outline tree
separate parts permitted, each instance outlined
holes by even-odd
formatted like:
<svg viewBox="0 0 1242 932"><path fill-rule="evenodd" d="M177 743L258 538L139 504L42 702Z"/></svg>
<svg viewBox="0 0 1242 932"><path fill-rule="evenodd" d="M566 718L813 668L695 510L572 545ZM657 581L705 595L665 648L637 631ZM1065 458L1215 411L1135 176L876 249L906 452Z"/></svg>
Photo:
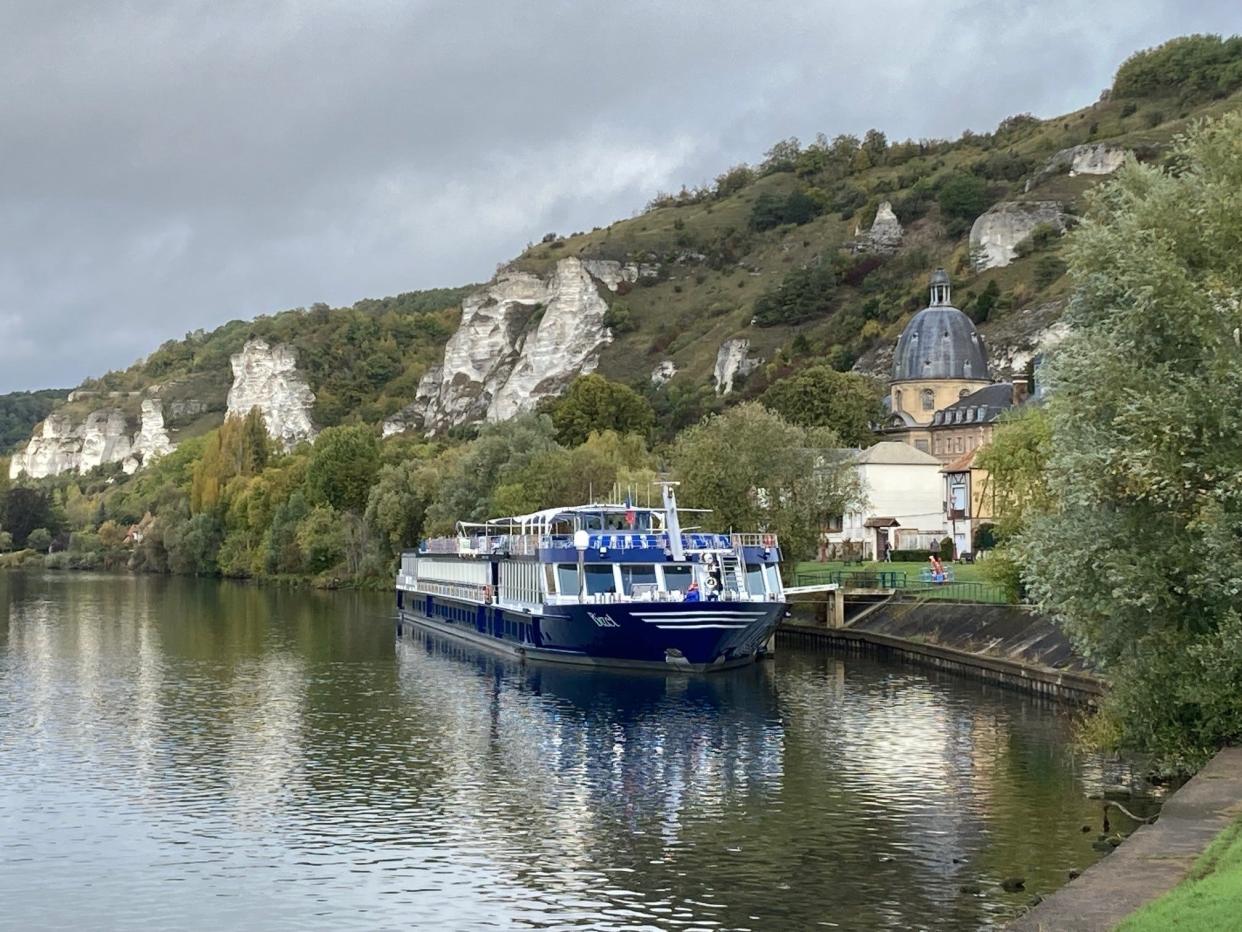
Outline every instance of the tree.
<svg viewBox="0 0 1242 932"><path fill-rule="evenodd" d="M839 453L840 440L827 428L807 429L790 424L758 403L744 403L703 421L679 435L669 455L675 476L682 483L679 496L685 506L711 509L711 526L739 531L767 531L780 535L784 566L791 574L797 562L813 555L819 529L827 516L849 511L862 497L856 473Z"/></svg>
<svg viewBox="0 0 1242 932"><path fill-rule="evenodd" d="M592 432L611 430L620 433L635 433L646 437L654 427L654 413L649 403L642 396L626 385L611 381L596 373L576 377L564 395L552 401L547 410L556 429L556 438L562 445L575 446L584 442Z"/></svg>
<svg viewBox="0 0 1242 932"><path fill-rule="evenodd" d="M857 374L837 372L828 365L814 365L773 384L760 399L764 406L779 414L788 422L805 428L826 427L833 430L843 444L851 446L868 446L876 440L871 426L882 418L883 411L880 403L881 389L874 380Z"/></svg>
<svg viewBox="0 0 1242 932"><path fill-rule="evenodd" d="M778 287L766 292L757 299L754 306L754 322L760 326L800 323L813 318L827 315L833 305L840 272L839 262L835 259L788 272Z"/></svg>
<svg viewBox="0 0 1242 932"><path fill-rule="evenodd" d="M378 441L372 429L363 425L328 427L317 438L307 467L306 487L312 503L325 503L340 511L363 512L380 466L380 458Z"/></svg>
<svg viewBox="0 0 1242 932"><path fill-rule="evenodd" d="M951 233L957 235L965 231L975 219L986 210L990 202L990 198L987 186L984 180L974 175L958 171L949 175L940 185L938 199L941 212Z"/></svg>
<svg viewBox="0 0 1242 932"><path fill-rule="evenodd" d="M28 545L28 536L35 528L49 531L49 540L61 527L51 498L45 491L21 486L10 488L4 496L0 524L12 534L14 545L20 548ZM46 543L36 549L47 549Z"/></svg>
<svg viewBox="0 0 1242 932"><path fill-rule="evenodd" d="M52 534L48 529L41 527L33 529L26 534L24 542L27 548L37 551L47 551L51 545L52 541Z"/></svg>
<svg viewBox="0 0 1242 932"><path fill-rule="evenodd" d="M296 537L299 547L305 558L306 567L310 572L319 573L330 569L343 559L346 547L346 534L341 515L328 505L318 505L297 526Z"/></svg>
<svg viewBox="0 0 1242 932"><path fill-rule="evenodd" d="M1158 754L1169 767L1192 768L1220 746L1242 738L1242 472L1242 348L1242 250L1242 114L1232 113L1195 129L1173 149L1174 170L1128 163L1094 196L1087 221L1074 235L1068 256L1078 291L1065 316L1072 332L1050 363L1048 486L1056 497L1051 513L1033 519L1018 541L1032 593L1112 680L1098 732L1129 748Z"/></svg>
<svg viewBox="0 0 1242 932"><path fill-rule="evenodd" d="M209 435L201 457L193 466L190 493L191 510L195 513L212 509L220 502L225 486L234 477L250 477L261 471L266 465L270 455L270 442L261 411L254 407L245 417L227 417L218 430Z"/></svg>
<svg viewBox="0 0 1242 932"><path fill-rule="evenodd" d="M427 465L419 462L408 460L382 467L370 492L365 516L366 522L380 534L391 556L398 554L405 548L415 546L421 534L427 508L434 491L434 481L431 470Z"/></svg>
<svg viewBox="0 0 1242 932"><path fill-rule="evenodd" d="M448 450L431 465L439 474L434 499L428 507L426 517L428 533L451 533L457 521L481 521L489 517L492 490L523 469L535 456L557 447L552 419L544 414L529 414L498 423L486 425L476 439L463 447Z"/></svg>

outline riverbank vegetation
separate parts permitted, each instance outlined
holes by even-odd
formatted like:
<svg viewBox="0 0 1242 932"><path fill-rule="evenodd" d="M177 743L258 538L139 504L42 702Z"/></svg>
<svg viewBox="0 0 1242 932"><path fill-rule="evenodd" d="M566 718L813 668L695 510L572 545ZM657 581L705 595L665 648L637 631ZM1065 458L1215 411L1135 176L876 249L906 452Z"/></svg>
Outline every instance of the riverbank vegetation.
<svg viewBox="0 0 1242 932"><path fill-rule="evenodd" d="M1242 740L1242 485L1242 205L1242 113L1198 126L1178 143L1168 168L1129 164L1092 199L1091 209L1069 246L1070 267L1078 290L1065 315L1073 331L1043 376L1051 391L1044 412L1003 429L986 461L1021 497L1008 506L1008 548L1035 600L1063 624L1080 649L1110 678L1113 686L1093 727L1093 737L1121 747L1153 754L1170 769L1193 769L1222 745Z"/></svg>
<svg viewBox="0 0 1242 932"><path fill-rule="evenodd" d="M791 563L812 553L820 521L857 501L860 495L852 470L830 452L842 444L830 426L803 427L754 402L706 418L666 444L652 446L654 417L648 403L628 387L588 375L540 411L479 429L474 436L432 440L406 435L381 439L372 427L356 424L327 427L314 442L283 451L268 438L260 412L230 419L130 477L115 467L0 487L0 546L8 566L40 561L55 569L96 569L309 582L325 586L390 586L397 554L424 536L454 534L455 523L628 495L641 504L660 501L654 482L663 474L682 481L682 504L713 510L712 526L767 530L780 534ZM844 376L851 398L873 385L862 377Z"/></svg>

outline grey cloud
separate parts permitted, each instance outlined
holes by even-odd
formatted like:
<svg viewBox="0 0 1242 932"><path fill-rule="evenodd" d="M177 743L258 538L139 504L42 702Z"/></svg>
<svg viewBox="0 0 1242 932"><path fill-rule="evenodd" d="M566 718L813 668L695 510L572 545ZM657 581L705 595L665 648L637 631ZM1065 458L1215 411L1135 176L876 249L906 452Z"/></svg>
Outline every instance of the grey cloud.
<svg viewBox="0 0 1242 932"><path fill-rule="evenodd" d="M56 0L0 7L0 332L0 390L62 384L127 363L189 329L321 300L336 304L404 290L480 280L542 232L589 228L633 213L657 190L708 181L729 164L755 159L777 138L882 128L890 137L953 136L965 128L987 129L1012 112L1060 113L1092 101L1128 52L1185 32L1238 32L1242 13L1233 2L955 2L900 0L631 3L555 0L512 2L187 2Z"/></svg>

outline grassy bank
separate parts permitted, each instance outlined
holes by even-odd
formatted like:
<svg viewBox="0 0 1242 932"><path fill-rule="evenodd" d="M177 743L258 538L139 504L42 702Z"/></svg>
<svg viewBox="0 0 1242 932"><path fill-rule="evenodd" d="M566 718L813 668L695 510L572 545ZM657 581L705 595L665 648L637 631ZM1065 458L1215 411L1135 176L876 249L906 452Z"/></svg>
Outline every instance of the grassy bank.
<svg viewBox="0 0 1242 932"><path fill-rule="evenodd" d="M1242 928L1242 820L1224 830L1200 858L1187 878L1175 888L1131 916L1118 927L1118 932L1164 932L1168 930L1184 930L1188 932L1215 932L1219 930Z"/></svg>

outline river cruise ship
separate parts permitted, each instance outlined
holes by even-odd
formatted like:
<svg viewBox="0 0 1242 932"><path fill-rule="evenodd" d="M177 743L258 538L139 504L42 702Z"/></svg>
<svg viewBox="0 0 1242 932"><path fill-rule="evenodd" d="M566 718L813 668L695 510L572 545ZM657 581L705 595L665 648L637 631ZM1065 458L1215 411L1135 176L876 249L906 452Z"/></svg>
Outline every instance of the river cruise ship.
<svg viewBox="0 0 1242 932"><path fill-rule="evenodd" d="M717 670L752 662L764 652L785 609L778 542L774 535L705 533L691 527L682 532L672 483L662 483L662 508L644 508L626 504L599 504L553 509L471 525L459 524L456 537L425 540L417 550L404 552L396 582L399 636L412 624L524 659L582 664L701 671Z"/></svg>

